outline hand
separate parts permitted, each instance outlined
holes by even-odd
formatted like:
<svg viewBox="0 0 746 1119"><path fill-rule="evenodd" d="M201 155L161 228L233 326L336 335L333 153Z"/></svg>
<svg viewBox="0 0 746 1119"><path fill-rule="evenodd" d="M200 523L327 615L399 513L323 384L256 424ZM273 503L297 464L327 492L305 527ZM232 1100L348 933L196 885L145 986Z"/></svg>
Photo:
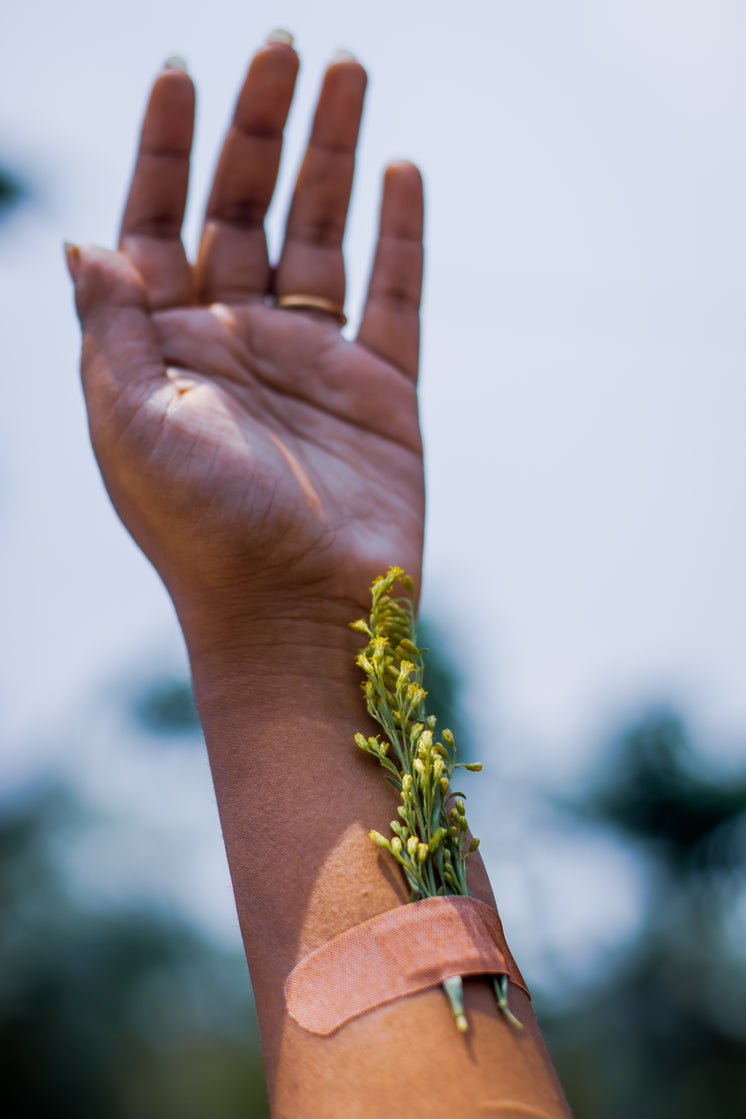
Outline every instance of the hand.
<svg viewBox="0 0 746 1119"><path fill-rule="evenodd" d="M109 494L124 523L160 572L181 613L208 608L288 616L295 610L351 618L367 607L369 581L395 562L418 578L421 560L424 496L416 395L422 253L422 197L419 173L410 163L395 164L386 171L376 255L360 330L354 343L341 337L339 320L324 312L276 308L274 298L289 293L312 294L342 307L345 291L342 244L366 80L364 69L350 57L334 61L326 71L307 150L296 184L279 264L270 268L263 223L274 189L285 125L299 62L289 44L273 41L258 51L249 69L215 174L196 264L188 262L180 237L187 191L195 96L190 78L180 68L165 69L153 85L117 253L89 247L67 251L83 333L82 371L93 445Z"/></svg>

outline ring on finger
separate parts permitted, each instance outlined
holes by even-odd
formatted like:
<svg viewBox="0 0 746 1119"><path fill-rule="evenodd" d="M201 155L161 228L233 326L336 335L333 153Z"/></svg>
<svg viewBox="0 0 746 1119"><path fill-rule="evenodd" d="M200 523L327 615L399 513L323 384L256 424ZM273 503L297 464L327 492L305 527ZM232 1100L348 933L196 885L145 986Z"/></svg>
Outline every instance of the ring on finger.
<svg viewBox="0 0 746 1119"><path fill-rule="evenodd" d="M336 318L342 327L346 324L347 319L342 306L333 301L320 296L304 293L288 293L277 297L276 304L277 308L296 310L310 310L330 315Z"/></svg>

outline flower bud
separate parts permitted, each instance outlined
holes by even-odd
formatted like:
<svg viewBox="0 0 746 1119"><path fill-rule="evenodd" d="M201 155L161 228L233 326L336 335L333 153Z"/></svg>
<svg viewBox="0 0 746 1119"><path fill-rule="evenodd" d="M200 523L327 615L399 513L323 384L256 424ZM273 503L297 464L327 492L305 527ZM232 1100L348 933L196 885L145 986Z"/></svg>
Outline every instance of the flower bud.
<svg viewBox="0 0 746 1119"><path fill-rule="evenodd" d="M410 707L417 707L424 702L427 695L427 693L421 686L412 684L407 688L407 701Z"/></svg>
<svg viewBox="0 0 746 1119"><path fill-rule="evenodd" d="M427 719L427 726L431 732L435 729L437 723L437 719L434 715L430 715Z"/></svg>
<svg viewBox="0 0 746 1119"><path fill-rule="evenodd" d="M433 764L433 771L435 778L439 780L442 776L444 771L444 763L442 758L439 755L435 757Z"/></svg>
<svg viewBox="0 0 746 1119"><path fill-rule="evenodd" d="M424 777L426 771L424 762L423 762L422 758L418 757L414 759L413 766L417 773Z"/></svg>
<svg viewBox="0 0 746 1119"><path fill-rule="evenodd" d="M396 854L400 854L402 850L403 846L401 838L396 836L390 841L390 847L392 851Z"/></svg>
<svg viewBox="0 0 746 1119"><path fill-rule="evenodd" d="M408 792L412 789L413 783L413 779L411 773L405 773L402 778L402 788L403 792Z"/></svg>
<svg viewBox="0 0 746 1119"><path fill-rule="evenodd" d="M470 845L468 850L468 854L472 853L478 849L480 842L479 837L474 837Z"/></svg>
<svg viewBox="0 0 746 1119"><path fill-rule="evenodd" d="M428 856L429 852L429 848L427 844L420 842L417 848L417 859L418 863L422 864Z"/></svg>
<svg viewBox="0 0 746 1119"><path fill-rule="evenodd" d="M375 830L370 830L369 835L370 839L376 844L381 847L389 848L389 841L379 832Z"/></svg>
<svg viewBox="0 0 746 1119"><path fill-rule="evenodd" d="M361 749L367 752L369 749L369 740L361 733L356 733L354 739L357 746Z"/></svg>
<svg viewBox="0 0 746 1119"><path fill-rule="evenodd" d="M419 843L418 837L413 835L408 838L406 846L408 854L413 858L416 854L418 849Z"/></svg>
<svg viewBox="0 0 746 1119"><path fill-rule="evenodd" d="M448 747L452 749L455 745L453 733L450 729L446 728L441 732L441 736L443 741Z"/></svg>
<svg viewBox="0 0 746 1119"><path fill-rule="evenodd" d="M388 665L385 669L384 676L385 683L392 688L397 688L399 681L398 674L392 665Z"/></svg>
<svg viewBox="0 0 746 1119"><path fill-rule="evenodd" d="M409 661L405 659L401 663L399 668L397 685L402 686L408 682L410 674L414 671L414 665Z"/></svg>
<svg viewBox="0 0 746 1119"><path fill-rule="evenodd" d="M447 796L449 788L449 781L447 777L442 776L439 783L442 796Z"/></svg>
<svg viewBox="0 0 746 1119"><path fill-rule="evenodd" d="M483 768L482 763L469 763L464 765L464 769L474 772L481 772Z"/></svg>

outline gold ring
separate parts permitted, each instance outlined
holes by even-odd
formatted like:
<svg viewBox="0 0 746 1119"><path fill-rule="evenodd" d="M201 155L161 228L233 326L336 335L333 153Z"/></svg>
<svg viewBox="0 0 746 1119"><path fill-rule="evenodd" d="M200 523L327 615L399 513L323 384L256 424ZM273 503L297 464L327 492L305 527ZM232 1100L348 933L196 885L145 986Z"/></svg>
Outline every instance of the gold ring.
<svg viewBox="0 0 746 1119"><path fill-rule="evenodd" d="M322 297L311 294L299 293L289 293L277 297L275 305L279 308L301 310L311 310L334 316L343 327L346 323L347 318L342 307L332 301Z"/></svg>

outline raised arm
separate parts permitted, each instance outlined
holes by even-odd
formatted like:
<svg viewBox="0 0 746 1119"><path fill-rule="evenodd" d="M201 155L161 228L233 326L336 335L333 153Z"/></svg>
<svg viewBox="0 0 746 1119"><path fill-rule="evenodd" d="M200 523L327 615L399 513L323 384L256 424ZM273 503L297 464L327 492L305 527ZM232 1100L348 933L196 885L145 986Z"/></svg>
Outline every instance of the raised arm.
<svg viewBox="0 0 746 1119"><path fill-rule="evenodd" d="M118 252L70 247L67 254L83 331L83 377L93 445L109 493L121 518L162 576L176 607L186 637L260 1022L274 1115L290 1117L566 1114L526 997L516 988L511 1004L529 1029L519 1032L498 1016L490 987L478 979L467 984L467 1009L474 1027L464 1041L440 992L426 991L379 1008L323 1038L303 1030L287 1013L282 985L299 959L347 929L406 902L405 886L367 838L371 828L386 830L396 802L372 760L355 749L352 735L365 727L351 621L367 610L370 579L398 563L420 581L424 495L416 394L423 215L420 173L408 162L390 166L384 178L377 249L361 326L354 342L340 336L345 287L342 247L366 77L359 63L345 55L327 68L291 205L280 260L270 267L263 223L274 189L299 60L286 37L277 36L254 56L218 162L196 263L190 265L180 239L188 182L194 103L193 83L181 69L169 67L156 80L147 110ZM477 856L470 883L476 896L495 904Z"/></svg>

